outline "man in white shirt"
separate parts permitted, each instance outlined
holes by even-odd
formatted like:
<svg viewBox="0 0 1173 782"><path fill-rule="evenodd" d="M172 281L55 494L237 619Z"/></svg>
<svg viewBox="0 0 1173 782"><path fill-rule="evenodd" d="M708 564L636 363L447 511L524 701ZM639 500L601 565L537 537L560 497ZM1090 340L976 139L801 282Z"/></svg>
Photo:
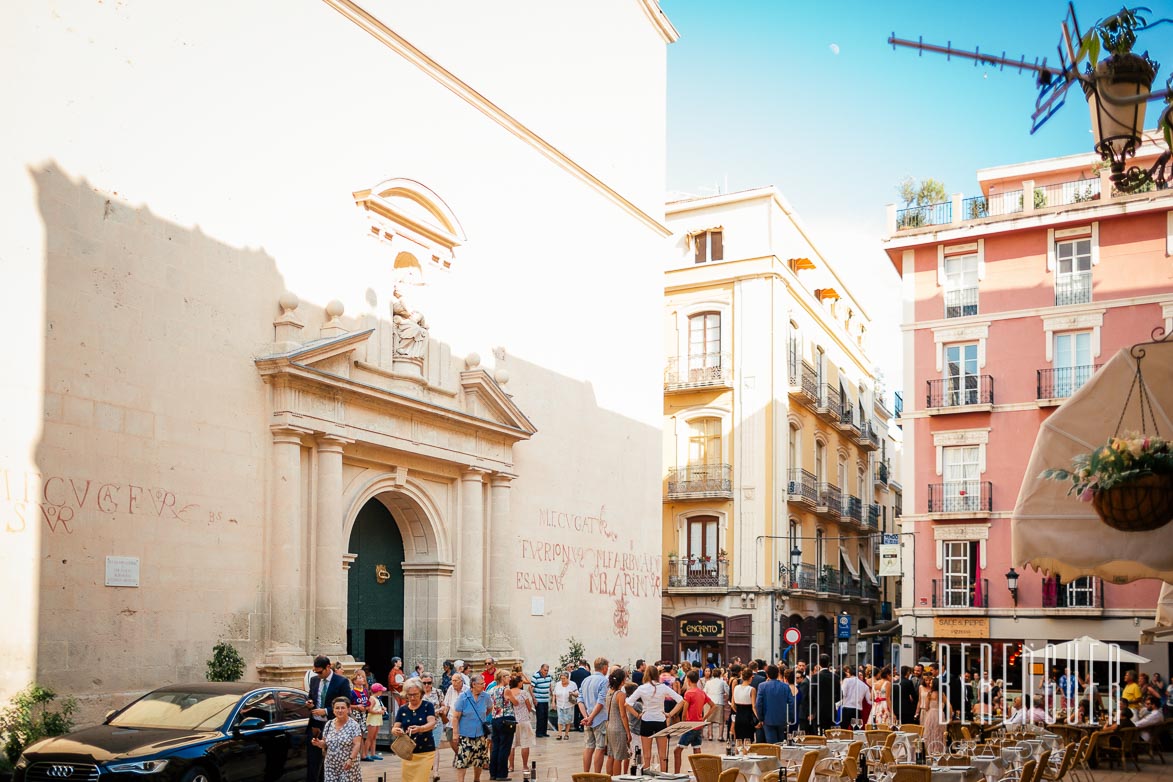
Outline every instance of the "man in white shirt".
<svg viewBox="0 0 1173 782"><path fill-rule="evenodd" d="M1044 710L1034 705L1033 698L1029 694L1023 696L1023 708L1018 711L1010 718L1003 723L1006 726L1033 724L1040 724L1045 725L1047 721L1047 716Z"/></svg>
<svg viewBox="0 0 1173 782"><path fill-rule="evenodd" d="M1143 714L1139 719L1134 720L1134 725L1139 731L1140 736L1142 740L1147 742L1151 740L1152 734L1151 728L1161 725L1165 719L1157 697L1149 695L1145 700L1144 705L1146 709Z"/></svg>
<svg viewBox="0 0 1173 782"><path fill-rule="evenodd" d="M872 702L871 688L862 677L863 671L862 667L858 668L858 677L851 666L843 666L843 678L841 688L842 705L840 722L841 726L851 726L854 719L862 717L864 704Z"/></svg>

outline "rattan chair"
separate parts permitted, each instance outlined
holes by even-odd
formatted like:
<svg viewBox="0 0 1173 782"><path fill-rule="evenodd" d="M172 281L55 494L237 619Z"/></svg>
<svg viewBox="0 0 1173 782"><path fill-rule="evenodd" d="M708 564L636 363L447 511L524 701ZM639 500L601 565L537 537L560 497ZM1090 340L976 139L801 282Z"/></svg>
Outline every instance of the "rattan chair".
<svg viewBox="0 0 1173 782"><path fill-rule="evenodd" d="M571 774L573 782L610 782L610 778L607 774L586 772L580 772Z"/></svg>
<svg viewBox="0 0 1173 782"><path fill-rule="evenodd" d="M902 732L914 734L918 736L923 736L923 728L921 725L914 723L904 723L899 726L899 730Z"/></svg>
<svg viewBox="0 0 1173 782"><path fill-rule="evenodd" d="M1065 778L1068 774L1073 766L1078 754L1078 749L1076 744L1072 743L1068 743L1063 750L1061 758L1057 765L1053 762L1041 770L1041 778L1050 782L1057 782Z"/></svg>
<svg viewBox="0 0 1173 782"><path fill-rule="evenodd" d="M780 770L776 770L767 773L761 777L761 782L779 782L780 776ZM722 772L723 776L726 772Z"/></svg>
<svg viewBox="0 0 1173 782"><path fill-rule="evenodd" d="M846 754L843 759L843 778L846 780L854 780L858 777L860 769L860 756L864 747L864 741L853 741L849 746Z"/></svg>
<svg viewBox="0 0 1173 782"><path fill-rule="evenodd" d="M926 765L905 764L901 764L896 766L891 782L931 782L932 778L931 767Z"/></svg>
<svg viewBox="0 0 1173 782"><path fill-rule="evenodd" d="M1151 760L1155 758L1160 760L1162 764L1166 763L1162 751L1163 738L1172 720L1166 719L1163 723L1148 729L1150 737L1146 742L1138 732L1133 741L1134 754L1138 759L1141 754Z"/></svg>
<svg viewBox="0 0 1173 782"><path fill-rule="evenodd" d="M796 778L796 782L811 782L814 774L814 770L819 758L819 753L816 751L810 751L805 753Z"/></svg>
<svg viewBox="0 0 1173 782"><path fill-rule="evenodd" d="M891 737L896 735L890 732L870 729L865 732L865 738L868 746L879 745L883 745Z"/></svg>
<svg viewBox="0 0 1173 782"><path fill-rule="evenodd" d="M740 768L732 767L721 772L718 777L718 782L737 782L738 778L741 773ZM771 772L777 776L777 771Z"/></svg>
<svg viewBox="0 0 1173 782"><path fill-rule="evenodd" d="M851 729L837 728L825 730L824 735L827 739L844 739L851 740L855 735Z"/></svg>
<svg viewBox="0 0 1173 782"><path fill-rule="evenodd" d="M798 744L803 745L811 745L826 746L827 740L825 736L811 735L806 735L797 741Z"/></svg>
<svg viewBox="0 0 1173 782"><path fill-rule="evenodd" d="M882 746L890 750L894 747L896 740L898 737L897 733L893 732L888 732L884 738Z"/></svg>
<svg viewBox="0 0 1173 782"><path fill-rule="evenodd" d="M722 770L722 763L720 755L704 753L688 754L689 763L697 782L719 782L719 777Z"/></svg>
<svg viewBox="0 0 1173 782"><path fill-rule="evenodd" d="M764 755L776 758L780 758L780 746L768 743L754 743L749 746L750 754Z"/></svg>

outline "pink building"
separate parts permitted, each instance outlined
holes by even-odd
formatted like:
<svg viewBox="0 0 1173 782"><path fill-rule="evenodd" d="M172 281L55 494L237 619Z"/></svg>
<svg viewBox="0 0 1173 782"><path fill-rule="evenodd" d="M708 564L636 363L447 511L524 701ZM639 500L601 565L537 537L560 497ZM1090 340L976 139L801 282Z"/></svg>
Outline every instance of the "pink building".
<svg viewBox="0 0 1173 782"><path fill-rule="evenodd" d="M903 279L904 400L902 658L936 659L938 642L992 644L996 679L1001 677L1003 655L1014 668L1020 651L1088 634L1153 659L1144 669L1169 673L1169 643L1138 646L1139 629L1152 621L1160 583L1149 580L1119 586L1084 577L1066 583L1031 570L1020 574L1016 606L1005 577L1010 567L1010 518L1040 423L1120 348L1147 339L1155 326L1173 327L1173 190L1119 196L1089 154L979 170L980 196L898 211L890 206L885 250ZM1115 427L1117 412L1104 410L1106 436ZM972 666L980 647L973 647L966 661Z"/></svg>

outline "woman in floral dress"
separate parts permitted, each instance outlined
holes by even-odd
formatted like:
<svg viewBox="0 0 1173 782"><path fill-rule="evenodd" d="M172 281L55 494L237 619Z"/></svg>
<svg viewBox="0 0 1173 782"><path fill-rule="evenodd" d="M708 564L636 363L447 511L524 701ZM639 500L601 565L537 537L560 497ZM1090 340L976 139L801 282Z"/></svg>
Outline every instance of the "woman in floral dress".
<svg viewBox="0 0 1173 782"><path fill-rule="evenodd" d="M335 718L325 723L320 736L312 739L312 743L323 751L324 757L323 765L325 782L362 782L359 758L364 736L356 721L350 717L351 703L348 698L341 697L335 699L330 706Z"/></svg>
<svg viewBox="0 0 1173 782"><path fill-rule="evenodd" d="M922 702L920 708L920 723L923 729L922 736L927 752L942 751L948 748L946 737L946 726L951 718L950 707L947 701L943 701L940 696L938 679L926 673L927 697Z"/></svg>
<svg viewBox="0 0 1173 782"><path fill-rule="evenodd" d="M889 704L892 671L889 666L885 666L876 677L873 688L873 700L874 704L870 714L868 724L885 726L893 724L893 719Z"/></svg>

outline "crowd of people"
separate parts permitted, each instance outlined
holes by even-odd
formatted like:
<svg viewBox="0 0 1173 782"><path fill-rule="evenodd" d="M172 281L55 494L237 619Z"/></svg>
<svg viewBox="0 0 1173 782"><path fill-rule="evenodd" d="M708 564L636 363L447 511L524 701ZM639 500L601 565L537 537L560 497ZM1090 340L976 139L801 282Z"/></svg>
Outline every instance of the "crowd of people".
<svg viewBox="0 0 1173 782"><path fill-rule="evenodd" d="M793 733L819 733L832 728L919 724L925 744L946 743L947 725L953 719L1010 725L1051 722L1077 708L1080 720L1112 715L1105 729L1134 726L1142 730L1161 723L1173 694L1159 678L1128 671L1118 694L1118 708L1104 715L1095 684L1081 675L1051 673L1036 698L1024 693L1003 709L1002 681L964 673L959 677L931 662L893 669L888 666L833 666L825 653L815 663L768 664L763 660L735 661L727 667L637 660L630 670L599 656L590 664L584 659L555 672L545 662L531 672L520 665L501 671L490 656L478 673L464 660L446 661L438 678L418 664L409 675L396 657L384 687L365 666L347 680L337 664L319 656L305 678L311 704L312 746L308 782L318 782L322 770L326 782L361 782L360 763L381 759L374 742L387 713L393 741L403 737L410 743L396 749L403 759L403 782L437 782L441 750L450 748L458 782L464 782L469 768L477 782L487 768L490 782L504 782L519 768L526 772L537 739L571 740L571 734L583 734L582 769L624 775L634 765L682 768L685 752L699 752L704 739L735 745L783 741ZM686 722L670 739L661 733L680 721Z"/></svg>

